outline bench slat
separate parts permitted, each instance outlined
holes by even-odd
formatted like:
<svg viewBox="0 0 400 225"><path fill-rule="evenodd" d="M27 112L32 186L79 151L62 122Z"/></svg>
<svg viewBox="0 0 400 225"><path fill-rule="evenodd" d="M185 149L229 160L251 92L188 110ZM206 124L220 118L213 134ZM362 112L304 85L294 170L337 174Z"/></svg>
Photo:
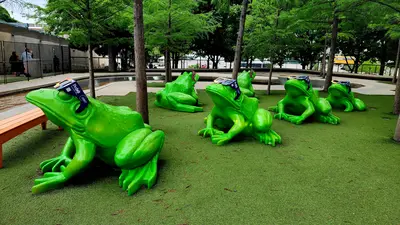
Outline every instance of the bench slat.
<svg viewBox="0 0 400 225"><path fill-rule="evenodd" d="M0 125L7 123L10 121L12 121L19 118L36 113L43 113L43 111L39 108L35 108L35 109L19 114L5 119L0 121Z"/></svg>
<svg viewBox="0 0 400 225"><path fill-rule="evenodd" d="M45 117L41 117L23 124L16 129L11 129L6 132L2 133L0 137L0 144L2 144L13 138L22 133L34 127L43 122L47 121L47 118Z"/></svg>
<svg viewBox="0 0 400 225"><path fill-rule="evenodd" d="M9 121L9 122L4 124L0 124L0 134L1 134L7 130L10 129L12 129L19 126L24 123L28 122L28 121L36 119L36 118L45 117L45 115L44 114L36 113L32 113L34 114L27 115L24 117L16 119L17 120Z"/></svg>

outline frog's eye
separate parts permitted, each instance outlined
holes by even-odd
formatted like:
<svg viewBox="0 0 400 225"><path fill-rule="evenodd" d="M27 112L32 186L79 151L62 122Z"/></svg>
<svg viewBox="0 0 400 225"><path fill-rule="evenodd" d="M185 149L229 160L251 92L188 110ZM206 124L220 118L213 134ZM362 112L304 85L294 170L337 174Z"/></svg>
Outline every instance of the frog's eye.
<svg viewBox="0 0 400 225"><path fill-rule="evenodd" d="M58 95L59 98L65 101L72 99L73 96L64 92L65 91L59 91L57 95Z"/></svg>

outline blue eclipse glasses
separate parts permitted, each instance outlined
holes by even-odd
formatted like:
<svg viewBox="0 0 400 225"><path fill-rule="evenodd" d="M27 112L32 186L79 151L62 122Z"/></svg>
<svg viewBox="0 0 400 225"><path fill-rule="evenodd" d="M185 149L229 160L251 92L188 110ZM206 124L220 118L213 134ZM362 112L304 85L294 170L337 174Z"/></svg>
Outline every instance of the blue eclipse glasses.
<svg viewBox="0 0 400 225"><path fill-rule="evenodd" d="M214 80L214 83L221 84L225 86L229 86L236 91L236 95L235 100L236 100L240 97L241 93L240 89L236 80L227 78L216 78L218 79Z"/></svg>
<svg viewBox="0 0 400 225"><path fill-rule="evenodd" d="M348 93L352 92L351 91L351 85L350 81L341 81L333 80L332 83L335 83L340 84L347 87L348 89Z"/></svg>
<svg viewBox="0 0 400 225"><path fill-rule="evenodd" d="M89 101L86 95L82 89L76 81L71 79L67 79L63 81L56 84L54 87L55 88L59 91L63 91L68 94L69 94L78 98L80 102L80 106L79 107L76 111L76 113L80 113L81 112L87 107L88 107Z"/></svg>
<svg viewBox="0 0 400 225"><path fill-rule="evenodd" d="M288 80L295 79L300 80L304 80L307 84L308 86L307 91L308 89L309 91L311 82L309 76L291 76L286 79Z"/></svg>

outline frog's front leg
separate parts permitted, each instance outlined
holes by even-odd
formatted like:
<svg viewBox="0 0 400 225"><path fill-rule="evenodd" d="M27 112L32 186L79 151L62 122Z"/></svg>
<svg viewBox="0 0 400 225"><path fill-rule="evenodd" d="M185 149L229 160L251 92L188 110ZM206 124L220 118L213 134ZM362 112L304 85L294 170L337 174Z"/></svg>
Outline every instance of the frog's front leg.
<svg viewBox="0 0 400 225"><path fill-rule="evenodd" d="M209 114L205 120L206 120L206 128L203 129L198 132L199 135L205 137L211 137L215 134L221 134L225 133L219 130L214 128L214 123L216 119L215 112L215 110L217 109L213 108L212 112Z"/></svg>
<svg viewBox="0 0 400 225"><path fill-rule="evenodd" d="M252 120L253 130L253 136L261 142L267 144L274 146L278 143L282 143L281 141L281 137L276 132L271 129L272 121L272 117L271 113L264 109L260 108L256 111L256 112Z"/></svg>
<svg viewBox="0 0 400 225"><path fill-rule="evenodd" d="M167 95L167 99L173 108L179 111L188 112L202 112L204 108L196 106L198 100L191 96L187 94L179 92L172 92Z"/></svg>
<svg viewBox="0 0 400 225"><path fill-rule="evenodd" d="M288 118L290 115L285 112L285 106L287 103L287 101L286 96L285 98L278 102L277 107L270 107L270 110L274 111L277 113L274 116L274 118L281 120L288 120Z"/></svg>
<svg viewBox="0 0 400 225"><path fill-rule="evenodd" d="M305 107L305 111L299 116L290 116L288 117L288 121L295 124L300 124L309 117L313 115L315 112L315 108L311 101L307 98L303 100L301 104Z"/></svg>
<svg viewBox="0 0 400 225"><path fill-rule="evenodd" d="M58 188L63 186L65 182L76 175L84 170L92 161L96 153L95 144L84 139L79 137L80 138L74 138L73 143L75 144L76 150L75 154L72 159L70 163L66 166L60 166L60 170L63 172L48 172L44 174L43 178L39 178L35 180L35 184L32 189L32 193L35 194L41 193L53 189Z"/></svg>
<svg viewBox="0 0 400 225"><path fill-rule="evenodd" d="M75 149L75 147L73 141L71 137L69 137L63 149L61 154L57 157L43 161L40 165L41 170L45 173L48 172L60 172L60 167L62 166L66 166L70 163L74 153Z"/></svg>
<svg viewBox="0 0 400 225"><path fill-rule="evenodd" d="M318 120L321 122L326 123L335 124L335 125L340 123L340 119L332 114L332 112L331 114L332 108L330 104L327 100L323 98L319 98L317 104L318 112L316 115L317 120Z"/></svg>
<svg viewBox="0 0 400 225"><path fill-rule="evenodd" d="M345 106L345 110L343 111L348 112L352 112L354 108L354 107L350 100L346 99L345 99L341 101L343 102L341 103Z"/></svg>
<svg viewBox="0 0 400 225"><path fill-rule="evenodd" d="M229 118L235 123L227 133L217 134L215 134L211 137L212 143L219 145L222 145L227 143L234 137L240 133L246 128L247 124L243 116L235 113L236 114L229 115Z"/></svg>
<svg viewBox="0 0 400 225"><path fill-rule="evenodd" d="M138 191L142 185L146 185L150 189L155 183L157 175L157 161L164 142L164 133L160 130L153 132L145 127L132 132L122 139L118 145L114 159L117 166L122 169L122 173L119 178L119 184L123 189L128 191L128 195L131 195Z"/></svg>

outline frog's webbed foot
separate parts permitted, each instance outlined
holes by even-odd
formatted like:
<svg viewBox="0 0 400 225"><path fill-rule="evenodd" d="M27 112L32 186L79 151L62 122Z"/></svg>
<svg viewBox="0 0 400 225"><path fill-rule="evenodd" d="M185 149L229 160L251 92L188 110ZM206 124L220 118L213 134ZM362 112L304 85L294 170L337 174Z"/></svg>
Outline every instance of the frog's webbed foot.
<svg viewBox="0 0 400 225"><path fill-rule="evenodd" d="M214 128L205 128L201 130L197 133L201 136L206 137L212 137L213 135L217 135L224 134L224 132Z"/></svg>
<svg viewBox="0 0 400 225"><path fill-rule="evenodd" d="M37 194L45 192L49 190L56 189L62 187L63 185L66 181L67 180L63 173L59 172L46 172L42 178L40 178L36 179L34 183L35 184L32 188L32 192L33 194ZM63 170L64 166L61 166L61 170Z"/></svg>
<svg viewBox="0 0 400 225"><path fill-rule="evenodd" d="M149 190L154 184L155 184L157 176L157 163L159 155L159 153L157 153L149 162L142 166L129 170L122 170L122 173L119 178L119 184L123 189L124 190L128 191L128 195L132 195L138 191L141 187L142 185L146 185Z"/></svg>
<svg viewBox="0 0 400 225"><path fill-rule="evenodd" d="M297 125L302 124L305 119L301 116L291 115L286 115L286 120L292 123Z"/></svg>
<svg viewBox="0 0 400 225"><path fill-rule="evenodd" d="M300 124L304 122L302 121L306 120L301 116L292 115L284 113L278 113L274 115L274 118L281 119L279 120L284 120L290 122L294 124Z"/></svg>
<svg viewBox="0 0 400 225"><path fill-rule="evenodd" d="M321 115L317 116L317 119L321 122L326 123L333 124L335 125L340 123L340 118L333 115L333 114L330 114L326 115Z"/></svg>
<svg viewBox="0 0 400 225"><path fill-rule="evenodd" d="M61 166L67 167L69 163L70 163L72 159L66 156L62 155L59 156L51 159L50 159L43 161L40 165L41 170L45 173L48 172L61 172Z"/></svg>
<svg viewBox="0 0 400 225"><path fill-rule="evenodd" d="M263 133L256 133L255 136L260 142L268 145L275 146L277 145L275 144L281 144L282 142L280 135L276 133L276 132L271 129L270 128L267 132Z"/></svg>
<svg viewBox="0 0 400 225"><path fill-rule="evenodd" d="M222 145L226 144L227 143L232 139L232 136L228 133L223 133L222 131L222 134L214 134L211 138L213 144Z"/></svg>

